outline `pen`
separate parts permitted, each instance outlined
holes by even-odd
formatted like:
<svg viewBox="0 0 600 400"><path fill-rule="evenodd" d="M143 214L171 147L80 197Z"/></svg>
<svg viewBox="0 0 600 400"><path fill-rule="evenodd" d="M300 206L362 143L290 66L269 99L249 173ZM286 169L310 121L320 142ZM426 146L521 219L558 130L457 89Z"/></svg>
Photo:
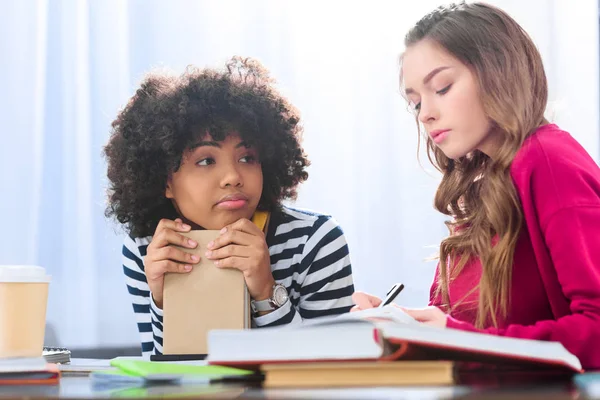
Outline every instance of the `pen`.
<svg viewBox="0 0 600 400"><path fill-rule="evenodd" d="M404 285L400 283L396 283L388 292L385 299L383 300L379 306L380 308L391 303L404 288Z"/></svg>

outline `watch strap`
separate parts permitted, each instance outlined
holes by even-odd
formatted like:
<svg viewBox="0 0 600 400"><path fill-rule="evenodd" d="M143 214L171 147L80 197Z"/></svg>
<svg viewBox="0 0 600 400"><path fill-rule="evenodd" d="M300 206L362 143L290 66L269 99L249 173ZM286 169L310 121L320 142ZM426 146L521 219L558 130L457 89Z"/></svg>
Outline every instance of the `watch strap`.
<svg viewBox="0 0 600 400"><path fill-rule="evenodd" d="M270 298L269 299L261 300L257 301L253 300L251 302L252 311L255 313L275 310L275 307Z"/></svg>

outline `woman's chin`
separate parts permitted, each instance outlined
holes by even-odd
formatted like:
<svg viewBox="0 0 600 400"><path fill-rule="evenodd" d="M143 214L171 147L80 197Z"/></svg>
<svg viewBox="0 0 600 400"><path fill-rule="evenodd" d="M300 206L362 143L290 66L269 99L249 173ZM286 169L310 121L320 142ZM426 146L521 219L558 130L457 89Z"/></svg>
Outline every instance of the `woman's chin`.
<svg viewBox="0 0 600 400"><path fill-rule="evenodd" d="M254 210L251 211L247 209L245 210L232 210L225 212L220 212L213 218L209 220L202 221L202 223L193 222L192 226L197 225L198 229L215 230L219 230L236 222L241 219L245 218L251 220L254 213Z"/></svg>

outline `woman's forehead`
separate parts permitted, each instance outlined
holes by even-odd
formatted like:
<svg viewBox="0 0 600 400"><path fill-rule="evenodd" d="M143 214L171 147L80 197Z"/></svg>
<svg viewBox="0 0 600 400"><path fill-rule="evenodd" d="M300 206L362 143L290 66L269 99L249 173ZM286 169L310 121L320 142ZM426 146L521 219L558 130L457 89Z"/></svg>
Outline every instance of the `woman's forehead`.
<svg viewBox="0 0 600 400"><path fill-rule="evenodd" d="M402 57L402 78L405 87L419 86L430 72L437 68L446 67L455 68L463 64L440 45L430 40L425 39L407 48Z"/></svg>

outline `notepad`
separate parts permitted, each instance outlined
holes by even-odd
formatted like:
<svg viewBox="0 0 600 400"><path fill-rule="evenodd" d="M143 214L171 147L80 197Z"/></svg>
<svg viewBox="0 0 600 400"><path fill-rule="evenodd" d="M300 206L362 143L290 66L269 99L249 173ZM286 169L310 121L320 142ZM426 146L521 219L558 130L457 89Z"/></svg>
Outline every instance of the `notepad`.
<svg viewBox="0 0 600 400"><path fill-rule="evenodd" d="M203 355L208 352L207 343L208 332L213 329L247 329L251 327L250 297L246 287L243 273L235 269L217 267L213 262L205 257L208 243L219 237L220 232L215 230L196 230L181 234L194 240L199 244L195 249L179 248L189 253L198 255L201 261L188 273L183 274L169 273L165 275L163 294L163 355ZM256 211L252 220L263 232L268 224L269 212Z"/></svg>
<svg viewBox="0 0 600 400"><path fill-rule="evenodd" d="M44 347L42 355L48 363L55 363L62 364L69 363L71 359L71 352L67 348L57 347Z"/></svg>
<svg viewBox="0 0 600 400"><path fill-rule="evenodd" d="M218 366L205 366L187 365L165 362L155 362L131 360L119 359L113 359L110 363L113 369L109 370L94 371L91 375L92 379L97 382L130 383L193 383L202 384L209 383L220 380L238 378L254 375L253 371L235 368Z"/></svg>
<svg viewBox="0 0 600 400"><path fill-rule="evenodd" d="M206 245L220 235L219 231L193 231L182 234L196 241L199 245L194 249L181 249L199 256L200 260L189 273L183 274L169 273L165 275L163 295L163 354L207 354L206 337L210 329L245 329L250 327L251 319L249 297L242 272L235 269L221 269L203 255L207 249Z"/></svg>
<svg viewBox="0 0 600 400"><path fill-rule="evenodd" d="M43 357L35 357L31 358L25 357L5 358L0 359L0 385L6 385L53 384L58 383L59 377L59 372L56 364L47 363Z"/></svg>

